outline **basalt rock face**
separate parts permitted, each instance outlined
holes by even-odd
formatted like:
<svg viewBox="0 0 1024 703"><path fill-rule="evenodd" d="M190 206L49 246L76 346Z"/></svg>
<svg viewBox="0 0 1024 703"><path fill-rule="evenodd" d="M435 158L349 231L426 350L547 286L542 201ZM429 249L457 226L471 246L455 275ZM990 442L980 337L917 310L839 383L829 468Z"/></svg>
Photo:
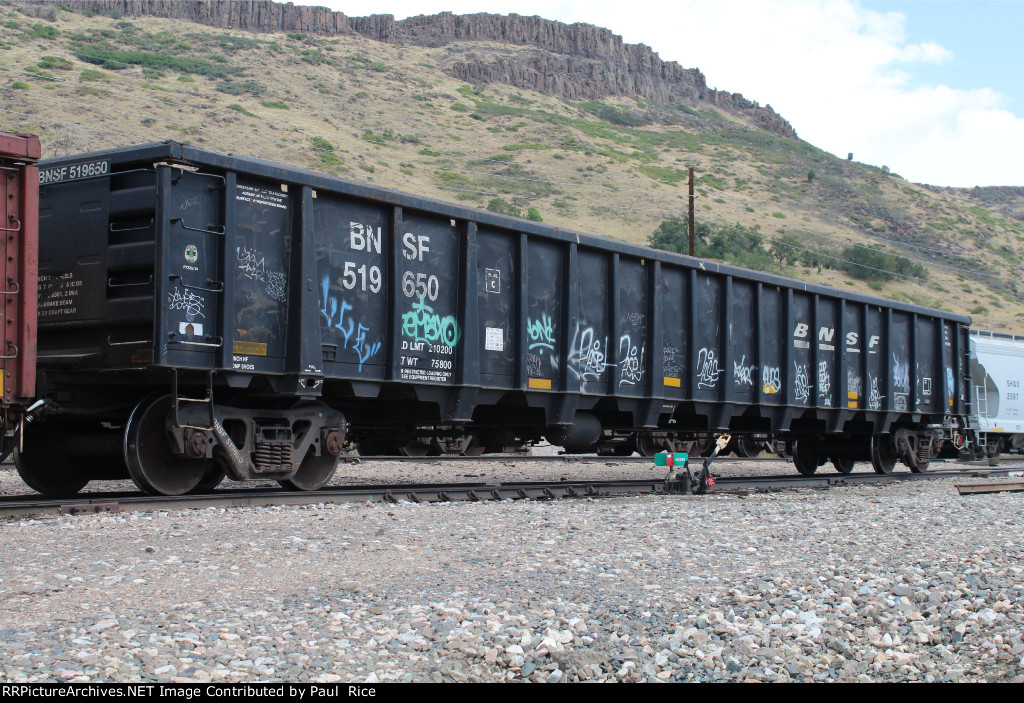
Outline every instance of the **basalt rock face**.
<svg viewBox="0 0 1024 703"><path fill-rule="evenodd" d="M64 0L74 10L132 17L149 16L185 20L222 28L258 32L301 32L325 35L356 34L385 43L440 47L469 42L490 42L532 48L497 56L470 58L455 51L441 67L451 75L466 82L507 84L523 89L540 90L572 100L593 100L611 96L634 97L665 104L705 102L746 118L755 126L788 137L797 138L792 126L769 106L763 107L739 94L709 89L700 70L683 68L674 62L665 62L646 45L625 44L622 38L605 29L580 23L570 25L534 16L479 14L457 15L448 12L396 21L392 15L353 17L326 8L277 3L270 0L225 0L217 3L198 0Z"/></svg>

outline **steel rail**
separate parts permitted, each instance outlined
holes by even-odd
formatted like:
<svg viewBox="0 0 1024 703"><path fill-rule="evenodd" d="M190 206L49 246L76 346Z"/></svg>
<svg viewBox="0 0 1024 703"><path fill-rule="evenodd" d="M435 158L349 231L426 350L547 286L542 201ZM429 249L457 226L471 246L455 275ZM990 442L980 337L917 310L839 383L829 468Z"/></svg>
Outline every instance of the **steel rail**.
<svg viewBox="0 0 1024 703"><path fill-rule="evenodd" d="M429 484L407 484L339 487L306 492L287 492L274 489L227 489L200 495L170 496L147 496L124 493L98 494L61 499L39 499L23 496L0 498L0 517L13 518L156 511L188 509L330 504L361 502L423 503L432 502L523 500L551 500L559 498L608 498L669 493L664 479L639 480L476 483ZM819 489L864 484L958 477L983 477L1017 471L1017 468L952 469L921 473L872 474L832 474L807 477L797 476L716 477L716 486L708 495L747 495L751 493L812 488Z"/></svg>
<svg viewBox="0 0 1024 703"><path fill-rule="evenodd" d="M342 462L355 464L377 462L413 462L430 463L478 461L483 462L508 462L527 461L531 462L596 463L653 463L653 457L632 456L620 457L609 455L587 455L569 454L547 455L492 454L473 457L469 456L443 454L435 456L414 457L402 455L391 455L349 456L343 457ZM776 463L790 461L779 457L757 457L751 458L728 456L716 458L716 463L747 462L767 462ZM703 459L703 457L693 456L693 460Z"/></svg>

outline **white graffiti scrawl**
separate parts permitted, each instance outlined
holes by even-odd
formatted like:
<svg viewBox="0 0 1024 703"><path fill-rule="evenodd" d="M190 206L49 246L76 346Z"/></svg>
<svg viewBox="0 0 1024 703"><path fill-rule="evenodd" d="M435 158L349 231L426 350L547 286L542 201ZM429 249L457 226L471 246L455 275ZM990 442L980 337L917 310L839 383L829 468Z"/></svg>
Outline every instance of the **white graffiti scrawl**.
<svg viewBox="0 0 1024 703"><path fill-rule="evenodd" d="M256 251L243 247L236 247L236 258L238 262L238 269L248 278L260 281L264 281L265 265L265 258Z"/></svg>
<svg viewBox="0 0 1024 703"><path fill-rule="evenodd" d="M284 273L278 272L270 272L267 274L266 287L266 293L269 298L278 302L284 302L286 298L286 277Z"/></svg>
<svg viewBox="0 0 1024 703"><path fill-rule="evenodd" d="M284 302L286 298L286 288L287 278L285 272L266 271L265 257L258 251L244 247L236 247L236 259L238 263L238 270L247 278L264 284L267 297L277 302Z"/></svg>
<svg viewBox="0 0 1024 703"><path fill-rule="evenodd" d="M886 396L879 394L878 381L878 377L874 377L869 374L869 382L870 386L868 394L868 407L871 409L879 409L881 406L881 402Z"/></svg>
<svg viewBox="0 0 1024 703"><path fill-rule="evenodd" d="M630 335L623 335L620 339L619 349L620 361L620 385L636 385L642 381L644 372L643 364L645 347L641 345L638 352L637 346L632 344Z"/></svg>
<svg viewBox="0 0 1024 703"><path fill-rule="evenodd" d="M861 390L861 377L855 373L852 369L848 369L847 384L849 392L855 393L859 397Z"/></svg>
<svg viewBox="0 0 1024 703"><path fill-rule="evenodd" d="M762 392L765 394L778 394L781 389L781 369L778 367L764 366L762 370Z"/></svg>
<svg viewBox="0 0 1024 703"><path fill-rule="evenodd" d="M824 405L831 405L831 397L830 393L831 387L827 361L820 361L818 367L818 392L819 396L825 399Z"/></svg>
<svg viewBox="0 0 1024 703"><path fill-rule="evenodd" d="M757 365L745 365L745 355L743 355L739 363L733 362L734 366L734 380L736 384L753 385L753 372L757 367Z"/></svg>
<svg viewBox="0 0 1024 703"><path fill-rule="evenodd" d="M813 387L809 382L809 377L807 365L794 362L795 369L794 386L795 399L799 402L804 403L809 399Z"/></svg>
<svg viewBox="0 0 1024 703"><path fill-rule="evenodd" d="M202 297L187 290L181 290L176 288L172 294L168 297L169 310L183 310L187 320L191 322L197 317L205 317L203 310L205 305L205 301Z"/></svg>
<svg viewBox="0 0 1024 703"><path fill-rule="evenodd" d="M583 383L599 381L608 366L615 366L606 362L607 337L600 339L596 338L593 328L587 328L580 330L578 327L570 350L569 363L568 367Z"/></svg>
<svg viewBox="0 0 1024 703"><path fill-rule="evenodd" d="M698 353L697 370L698 389L703 388L712 389L716 387L721 370L719 367L718 360L713 350L705 348L701 348Z"/></svg>
<svg viewBox="0 0 1024 703"><path fill-rule="evenodd" d="M667 345L663 347L663 368L664 372L667 376L676 377L680 374L682 361L679 347L669 346Z"/></svg>

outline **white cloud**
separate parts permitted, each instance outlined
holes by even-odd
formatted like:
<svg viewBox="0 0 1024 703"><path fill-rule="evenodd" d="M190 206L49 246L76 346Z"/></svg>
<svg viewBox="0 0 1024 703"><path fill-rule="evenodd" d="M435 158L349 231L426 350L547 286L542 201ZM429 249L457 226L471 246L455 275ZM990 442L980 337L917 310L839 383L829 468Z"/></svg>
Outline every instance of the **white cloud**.
<svg viewBox="0 0 1024 703"><path fill-rule="evenodd" d="M1005 110L1005 98L980 84L976 90L958 90L940 85L917 85L912 77L915 64L937 64L954 58L949 50L935 42L909 43L906 38L906 16L896 12L878 12L853 0L785 0L745 1L677 0L670 4L648 0L634 0L627 5L609 0L563 0L554 4L535 0L492 0L485 5L469 0L419 1L394 0L385 7L397 17L450 10L458 14L483 11L540 16L565 22L585 22L610 29L628 42L648 44L665 59L703 70L711 87L744 94L747 98L770 105L791 123L804 140L843 157L852 150L857 160L888 167L911 180L942 185L1024 185L1024 165L1005 157L1024 135L1024 119ZM334 1L326 3L353 16L382 11L379 4ZM955 157L955 167L937 153Z"/></svg>
<svg viewBox="0 0 1024 703"><path fill-rule="evenodd" d="M942 63L952 58L952 53L937 43L931 42L924 43L905 47L900 51L899 60L910 62L919 61L927 63Z"/></svg>

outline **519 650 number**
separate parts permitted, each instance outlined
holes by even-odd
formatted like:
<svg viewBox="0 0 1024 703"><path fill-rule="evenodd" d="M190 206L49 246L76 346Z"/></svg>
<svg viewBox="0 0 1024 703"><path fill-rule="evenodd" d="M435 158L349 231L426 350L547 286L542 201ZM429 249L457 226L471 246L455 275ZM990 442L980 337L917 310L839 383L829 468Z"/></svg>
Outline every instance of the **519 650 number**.
<svg viewBox="0 0 1024 703"><path fill-rule="evenodd" d="M40 185L105 175L109 173L110 165L108 161L93 161L88 163L76 164L48 169L41 169L39 173L39 181Z"/></svg>

